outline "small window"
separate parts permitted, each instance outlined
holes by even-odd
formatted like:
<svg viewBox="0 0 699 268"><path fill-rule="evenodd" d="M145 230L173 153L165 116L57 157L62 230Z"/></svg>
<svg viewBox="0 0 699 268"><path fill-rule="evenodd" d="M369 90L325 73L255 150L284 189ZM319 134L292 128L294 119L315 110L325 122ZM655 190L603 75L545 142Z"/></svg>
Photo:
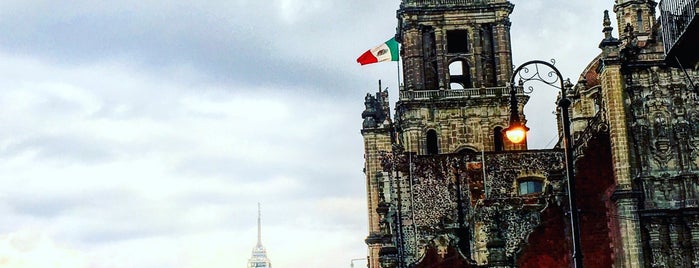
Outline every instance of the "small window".
<svg viewBox="0 0 699 268"><path fill-rule="evenodd" d="M468 53L468 32L465 30L452 30L447 32L447 53Z"/></svg>
<svg viewBox="0 0 699 268"><path fill-rule="evenodd" d="M643 11L641 10L637 10L637 27L636 31L638 32L642 32L644 31L643 26Z"/></svg>
<svg viewBox="0 0 699 268"><path fill-rule="evenodd" d="M498 126L494 129L493 134L494 151L499 152L504 151L503 129L503 128Z"/></svg>
<svg viewBox="0 0 699 268"><path fill-rule="evenodd" d="M431 129L427 131L426 136L426 144L427 154L430 155L435 155L439 153L438 139L436 131L432 129Z"/></svg>
<svg viewBox="0 0 699 268"><path fill-rule="evenodd" d="M541 181L535 180L525 180L519 182L519 194L522 195L541 193L543 189L543 184Z"/></svg>

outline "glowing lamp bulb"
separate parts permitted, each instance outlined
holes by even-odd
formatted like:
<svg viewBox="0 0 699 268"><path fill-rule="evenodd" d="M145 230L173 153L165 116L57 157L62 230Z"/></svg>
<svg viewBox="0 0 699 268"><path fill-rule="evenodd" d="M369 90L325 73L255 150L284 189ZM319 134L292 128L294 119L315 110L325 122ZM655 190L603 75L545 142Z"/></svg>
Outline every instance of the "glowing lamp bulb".
<svg viewBox="0 0 699 268"><path fill-rule="evenodd" d="M524 126L518 125L520 126L512 126L507 129L506 128L505 134L508 139L509 140L513 143L517 144L522 142L525 138L527 129L526 130Z"/></svg>

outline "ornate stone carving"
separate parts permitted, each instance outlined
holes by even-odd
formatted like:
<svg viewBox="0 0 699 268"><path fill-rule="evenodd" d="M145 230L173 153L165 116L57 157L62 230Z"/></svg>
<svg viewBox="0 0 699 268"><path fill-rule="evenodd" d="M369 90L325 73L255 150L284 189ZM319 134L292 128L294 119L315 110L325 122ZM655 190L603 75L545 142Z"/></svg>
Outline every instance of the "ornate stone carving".
<svg viewBox="0 0 699 268"><path fill-rule="evenodd" d="M400 195L393 201L400 210L398 221L403 225L396 224L395 228L401 228L401 244L397 246L403 251L406 264L417 263L425 256L427 249L435 249L437 254L447 254L451 248L461 249L460 254L471 257L472 262L481 264L487 260L512 261L526 243L528 236L541 222L541 210L546 207L546 203L555 200L555 196L560 196L562 189L559 177L563 172L563 155L561 151L547 152L515 152L486 155L485 160L480 153L427 156L386 154L383 162L388 174L396 174L392 185ZM517 178L527 174L536 174L551 182L551 187L544 193L526 196L519 196L517 188ZM501 246L494 247L492 243L495 238L501 240ZM487 199L483 193L485 185L490 192ZM471 256L471 248L477 248L476 256ZM487 175L484 182L484 168ZM500 259L496 254L503 254Z"/></svg>

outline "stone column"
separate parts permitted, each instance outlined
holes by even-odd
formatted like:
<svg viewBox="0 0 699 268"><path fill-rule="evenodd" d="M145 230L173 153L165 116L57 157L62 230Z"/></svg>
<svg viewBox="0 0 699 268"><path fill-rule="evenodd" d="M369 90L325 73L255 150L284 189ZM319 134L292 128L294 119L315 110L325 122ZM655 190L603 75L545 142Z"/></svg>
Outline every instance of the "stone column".
<svg viewBox="0 0 699 268"><path fill-rule="evenodd" d="M615 180L619 190L632 190L630 158L629 136L627 126L628 120L625 108L625 99L623 82L620 65L616 64L605 65L601 75L602 92L605 103L609 124L609 128L612 152L612 161Z"/></svg>
<svg viewBox="0 0 699 268"><path fill-rule="evenodd" d="M424 89L424 85L422 84L423 70L422 37L421 31L417 27L401 28L403 38L402 42L401 55L403 63L403 70L404 90L419 90Z"/></svg>
<svg viewBox="0 0 699 268"><path fill-rule="evenodd" d="M495 44L496 49L495 54L496 56L495 61L497 77L497 86L508 86L509 80L513 70L513 65L512 61L510 27L511 23L509 19L505 18L495 24L494 28Z"/></svg>
<svg viewBox="0 0 699 268"><path fill-rule="evenodd" d="M651 257L650 262L651 267L667 267L667 257L666 253L664 249L666 247L665 244L666 239L665 238L666 232L664 229L665 227L660 220L652 221L645 225L649 235L649 242L651 250Z"/></svg>
<svg viewBox="0 0 699 268"><path fill-rule="evenodd" d="M617 253L617 263L621 263L623 267L629 268L638 267L644 267L643 248L638 212L638 198L634 192L631 175L630 157L631 153L629 132L627 127L629 122L625 106L624 81L621 71L620 62L615 58L604 58L603 63L603 68L600 74L600 80L605 107L607 112L606 117L609 123L613 172L617 188L615 196L620 229L620 241L616 241L616 247L621 247Z"/></svg>
<svg viewBox="0 0 699 268"><path fill-rule="evenodd" d="M696 217L691 217L688 226L690 229L692 254L691 255L692 259L691 261L692 267L699 267L699 217L695 216Z"/></svg>
<svg viewBox="0 0 699 268"><path fill-rule="evenodd" d="M684 256L690 256L685 251L686 246L684 241L685 231L683 222L677 218L671 218L668 228L670 240L670 257L671 261L669 263L671 267L689 267L689 259Z"/></svg>
<svg viewBox="0 0 699 268"><path fill-rule="evenodd" d="M380 268L378 255L382 244L381 236L380 217L376 210L380 201L382 178L381 155L385 153L390 153L392 149L392 144L389 129L378 128L376 129L363 129L362 133L364 137L365 156L365 170L367 193L367 203L369 223L369 235L365 241L369 247L368 251L368 260L370 268Z"/></svg>
<svg viewBox="0 0 699 268"><path fill-rule="evenodd" d="M632 197L628 198L620 198L616 200L619 222L620 241L614 241L618 244L614 246L620 247L617 252L617 264L621 264L619 267L629 268L644 267L643 245L642 241L640 221L637 211L638 211L638 202L635 198Z"/></svg>

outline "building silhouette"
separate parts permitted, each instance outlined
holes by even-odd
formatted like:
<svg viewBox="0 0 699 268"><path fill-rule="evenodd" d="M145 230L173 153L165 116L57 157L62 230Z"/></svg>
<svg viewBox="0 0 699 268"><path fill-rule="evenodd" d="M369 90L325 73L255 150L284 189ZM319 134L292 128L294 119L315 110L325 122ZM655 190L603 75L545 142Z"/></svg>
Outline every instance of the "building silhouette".
<svg viewBox="0 0 699 268"><path fill-rule="evenodd" d="M266 248L262 245L261 236L261 207L258 202L258 229L257 242L256 246L252 249L252 255L248 262L248 268L271 268L272 266L267 254Z"/></svg>
<svg viewBox="0 0 699 268"><path fill-rule="evenodd" d="M362 134L364 138L369 224L368 247L369 267L568 267L572 264L564 156L560 144L548 150L528 150L526 143L514 144L503 138L502 130L508 127L510 116L509 90L514 87L519 105L514 109L521 115L529 97L521 87L508 84L513 73L509 15L515 6L506 0L403 0L397 13L398 23L396 38L401 44L404 79L392 117L386 90L366 95ZM574 161L583 261L586 267L699 267L699 99L690 81L699 78L699 72L671 67L665 60L662 25L655 13L657 2L650 0L616 0L614 8L618 23L615 31L608 12L600 13L604 35L598 44L601 54L584 67L577 84L566 83L572 117Z"/></svg>

